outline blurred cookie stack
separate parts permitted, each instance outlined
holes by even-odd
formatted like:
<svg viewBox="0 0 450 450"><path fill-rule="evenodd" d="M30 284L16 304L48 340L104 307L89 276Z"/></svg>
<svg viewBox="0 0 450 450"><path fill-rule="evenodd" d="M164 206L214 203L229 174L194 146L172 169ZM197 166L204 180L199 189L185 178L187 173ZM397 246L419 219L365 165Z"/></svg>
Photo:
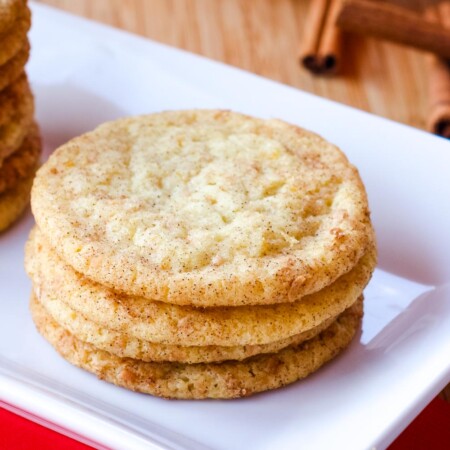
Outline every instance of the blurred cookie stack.
<svg viewBox="0 0 450 450"><path fill-rule="evenodd" d="M31 311L38 330L64 358L106 380L130 389L170 398L234 398L280 387L311 374L349 345L361 323L363 290L369 281L376 262L376 251L365 191L358 174L340 150L314 134L280 121L257 119L227 111L204 110L167 112L110 122L61 146L38 172L32 191L32 208L37 224L26 246L26 269L33 283Z"/></svg>
<svg viewBox="0 0 450 450"><path fill-rule="evenodd" d="M21 214L28 203L30 190L41 152L41 141L38 127L34 120L34 100L24 68L29 56L30 48L27 36L31 23L31 14L26 2L22 0L0 0L0 232L9 227Z"/></svg>

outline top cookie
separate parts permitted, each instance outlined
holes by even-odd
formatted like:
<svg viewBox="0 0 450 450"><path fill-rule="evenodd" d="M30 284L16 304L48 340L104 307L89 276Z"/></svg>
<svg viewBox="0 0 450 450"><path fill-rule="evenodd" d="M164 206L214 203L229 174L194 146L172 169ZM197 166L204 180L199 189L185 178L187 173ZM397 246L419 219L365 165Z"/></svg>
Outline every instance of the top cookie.
<svg viewBox="0 0 450 450"><path fill-rule="evenodd" d="M16 55L24 45L27 38L27 33L31 25L31 13L25 2L21 2L24 7L19 10L18 16L12 25L4 31L0 33L0 65L4 64Z"/></svg>
<svg viewBox="0 0 450 450"><path fill-rule="evenodd" d="M195 110L163 113L125 119L107 123L59 148L38 172L32 192L32 208L39 227L51 245L67 263L89 278L121 292L176 304L203 306L269 304L294 301L305 295L319 290L353 267L373 240L366 195L357 171L339 149L314 134L278 120L262 120L227 111Z"/></svg>
<svg viewBox="0 0 450 450"><path fill-rule="evenodd" d="M1 34L11 28L18 18L20 14L26 6L26 0L0 0L0 34Z"/></svg>

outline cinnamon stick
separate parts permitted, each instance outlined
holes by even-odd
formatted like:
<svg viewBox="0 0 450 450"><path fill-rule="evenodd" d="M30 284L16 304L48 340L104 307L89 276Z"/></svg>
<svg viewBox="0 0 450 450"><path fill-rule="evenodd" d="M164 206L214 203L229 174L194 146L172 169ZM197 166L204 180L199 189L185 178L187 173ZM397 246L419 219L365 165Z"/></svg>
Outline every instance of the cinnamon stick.
<svg viewBox="0 0 450 450"><path fill-rule="evenodd" d="M431 54L428 61L429 67L429 113L427 123L427 129L431 132L450 139L450 61L449 61ZM450 31L450 1L446 1L439 4L428 6L425 10L425 17L429 20L439 23L445 27Z"/></svg>
<svg viewBox="0 0 450 450"><path fill-rule="evenodd" d="M311 0L304 36L300 50L300 63L307 69L316 74L326 74L335 73L338 69L341 57L341 31L336 27L335 23L338 13L340 4L340 0Z"/></svg>
<svg viewBox="0 0 450 450"><path fill-rule="evenodd" d="M318 50L318 58L323 72L336 72L339 68L341 58L342 42L342 33L336 25L337 18L343 3L339 0L332 0L330 3L326 19Z"/></svg>
<svg viewBox="0 0 450 450"><path fill-rule="evenodd" d="M413 12L403 7L382 1L370 0L344 0L336 24L344 30L378 37L432 52L446 58L450 58L450 31L441 25L425 20L422 15Z"/></svg>

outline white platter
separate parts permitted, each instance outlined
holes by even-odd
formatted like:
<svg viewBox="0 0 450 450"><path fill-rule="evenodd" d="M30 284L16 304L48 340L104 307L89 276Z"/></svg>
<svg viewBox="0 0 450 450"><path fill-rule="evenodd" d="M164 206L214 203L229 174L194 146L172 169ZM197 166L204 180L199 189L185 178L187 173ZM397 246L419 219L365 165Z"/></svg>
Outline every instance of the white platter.
<svg viewBox="0 0 450 450"><path fill-rule="evenodd" d="M8 407L87 442L110 448L233 449L382 449L390 443L450 379L450 144L442 139L293 89L226 66L33 3L33 27L30 35L33 50L28 72L36 95L38 120L42 127L47 154L58 145L104 121L125 115L179 108L208 107L229 108L262 117L278 117L310 129L339 145L359 168L368 190L379 246L379 266L367 290L363 332L344 355L308 379L281 390L234 401L169 401L131 392L106 383L64 362L36 332L27 309L30 285L23 269L23 246L33 221L30 212L12 229L0 236L0 400Z"/></svg>

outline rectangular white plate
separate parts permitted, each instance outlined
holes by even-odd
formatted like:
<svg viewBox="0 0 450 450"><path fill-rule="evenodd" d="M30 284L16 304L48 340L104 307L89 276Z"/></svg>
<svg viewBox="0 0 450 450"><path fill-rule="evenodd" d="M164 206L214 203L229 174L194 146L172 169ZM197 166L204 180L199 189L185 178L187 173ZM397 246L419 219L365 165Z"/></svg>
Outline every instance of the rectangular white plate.
<svg viewBox="0 0 450 450"><path fill-rule="evenodd" d="M450 143L427 134L299 91L227 66L41 6L33 4L32 55L28 70L37 101L37 117L42 128L47 154L60 144L102 122L119 116L171 109L210 107L228 108L263 117L278 117L315 131L341 147L360 170L368 191L379 243L379 266L368 289L363 332L343 356L306 380L283 389L236 401L169 401L135 393L107 384L63 361L36 332L27 309L30 285L23 269L23 246L33 221L29 213L14 228L0 236L0 400L35 419L101 446L116 448L315 449L365 449L386 447L450 379Z"/></svg>

